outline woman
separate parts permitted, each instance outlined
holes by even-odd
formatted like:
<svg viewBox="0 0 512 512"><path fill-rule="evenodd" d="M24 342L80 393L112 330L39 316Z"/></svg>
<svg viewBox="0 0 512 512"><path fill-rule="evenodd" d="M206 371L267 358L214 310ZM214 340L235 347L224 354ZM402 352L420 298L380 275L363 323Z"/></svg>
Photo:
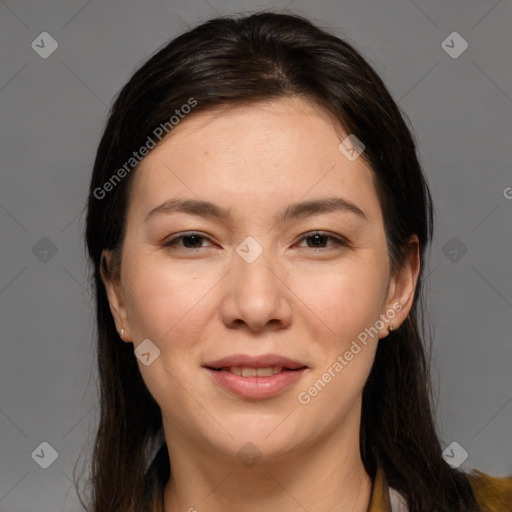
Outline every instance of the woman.
<svg viewBox="0 0 512 512"><path fill-rule="evenodd" d="M453 469L444 461L433 418L423 337L421 295L425 252L432 235L432 208L428 186L417 159L414 141L396 104L375 72L350 45L297 16L264 13L212 20L171 41L138 70L122 90L113 107L97 155L90 188L86 237L96 288L101 414L92 463L90 511L327 511L443 511L512 510L510 481Z"/></svg>

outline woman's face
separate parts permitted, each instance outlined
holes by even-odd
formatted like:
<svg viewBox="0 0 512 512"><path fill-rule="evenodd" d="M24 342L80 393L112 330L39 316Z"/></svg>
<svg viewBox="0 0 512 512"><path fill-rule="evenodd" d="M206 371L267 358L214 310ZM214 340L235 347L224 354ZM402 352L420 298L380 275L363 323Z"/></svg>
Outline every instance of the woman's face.
<svg viewBox="0 0 512 512"><path fill-rule="evenodd" d="M123 339L139 347L137 360L145 383L161 408L168 441L224 456L275 456L305 449L330 436L352 440L358 436L362 390L370 370L379 339L387 336L389 324L400 325L410 309L418 268L417 251L411 251L411 257L401 273L391 277L382 214L369 167L363 158L350 159L338 148L346 135L328 117L303 100L293 98L196 114L187 117L143 161L135 173L127 215L120 281L106 283L111 307L118 329L124 328Z"/></svg>

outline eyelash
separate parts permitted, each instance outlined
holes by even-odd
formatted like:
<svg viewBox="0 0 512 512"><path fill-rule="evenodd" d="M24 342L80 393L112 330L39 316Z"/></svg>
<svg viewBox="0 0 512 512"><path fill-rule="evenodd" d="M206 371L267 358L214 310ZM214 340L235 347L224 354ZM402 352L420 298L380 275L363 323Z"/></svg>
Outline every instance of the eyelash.
<svg viewBox="0 0 512 512"><path fill-rule="evenodd" d="M340 237L335 236L322 231L313 231L309 232L302 236L299 242L308 239L312 238L315 236L321 236L331 240L335 243L335 245L348 247L349 245L348 241ZM189 237L196 236L202 239L208 239L208 237L204 236L199 233L195 232L190 232L190 233L178 235L164 243L163 247L170 249L175 249L178 241ZM318 250L324 250L329 249L335 246L331 246L329 247L306 247L306 248ZM202 247L194 248L180 247L176 250L195 250L195 252Z"/></svg>

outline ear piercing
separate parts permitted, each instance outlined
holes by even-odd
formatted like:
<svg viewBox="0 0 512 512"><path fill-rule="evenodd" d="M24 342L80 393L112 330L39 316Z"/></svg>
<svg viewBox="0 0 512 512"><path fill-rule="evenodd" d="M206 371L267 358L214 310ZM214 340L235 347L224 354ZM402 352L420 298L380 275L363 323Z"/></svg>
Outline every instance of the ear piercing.
<svg viewBox="0 0 512 512"><path fill-rule="evenodd" d="M389 329L389 331L390 333L394 331L395 329L395 328L394 324L390 324Z"/></svg>
<svg viewBox="0 0 512 512"><path fill-rule="evenodd" d="M124 328L121 328L120 333L121 336L123 336L124 332Z"/></svg>

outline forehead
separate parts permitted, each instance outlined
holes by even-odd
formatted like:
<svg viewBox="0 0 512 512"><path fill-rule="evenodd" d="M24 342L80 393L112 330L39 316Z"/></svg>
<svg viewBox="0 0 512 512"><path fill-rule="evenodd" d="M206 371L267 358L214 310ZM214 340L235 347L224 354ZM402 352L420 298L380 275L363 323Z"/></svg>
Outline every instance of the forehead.
<svg viewBox="0 0 512 512"><path fill-rule="evenodd" d="M159 203L177 195L213 201L249 212L261 212L261 208L280 207L284 204L306 199L337 195L361 203L369 217L379 220L380 210L373 181L373 172L362 156L351 162L338 148L347 135L331 116L321 109L299 98L289 98L194 113L183 119L162 142L145 157L135 173L130 208L142 215Z"/></svg>

